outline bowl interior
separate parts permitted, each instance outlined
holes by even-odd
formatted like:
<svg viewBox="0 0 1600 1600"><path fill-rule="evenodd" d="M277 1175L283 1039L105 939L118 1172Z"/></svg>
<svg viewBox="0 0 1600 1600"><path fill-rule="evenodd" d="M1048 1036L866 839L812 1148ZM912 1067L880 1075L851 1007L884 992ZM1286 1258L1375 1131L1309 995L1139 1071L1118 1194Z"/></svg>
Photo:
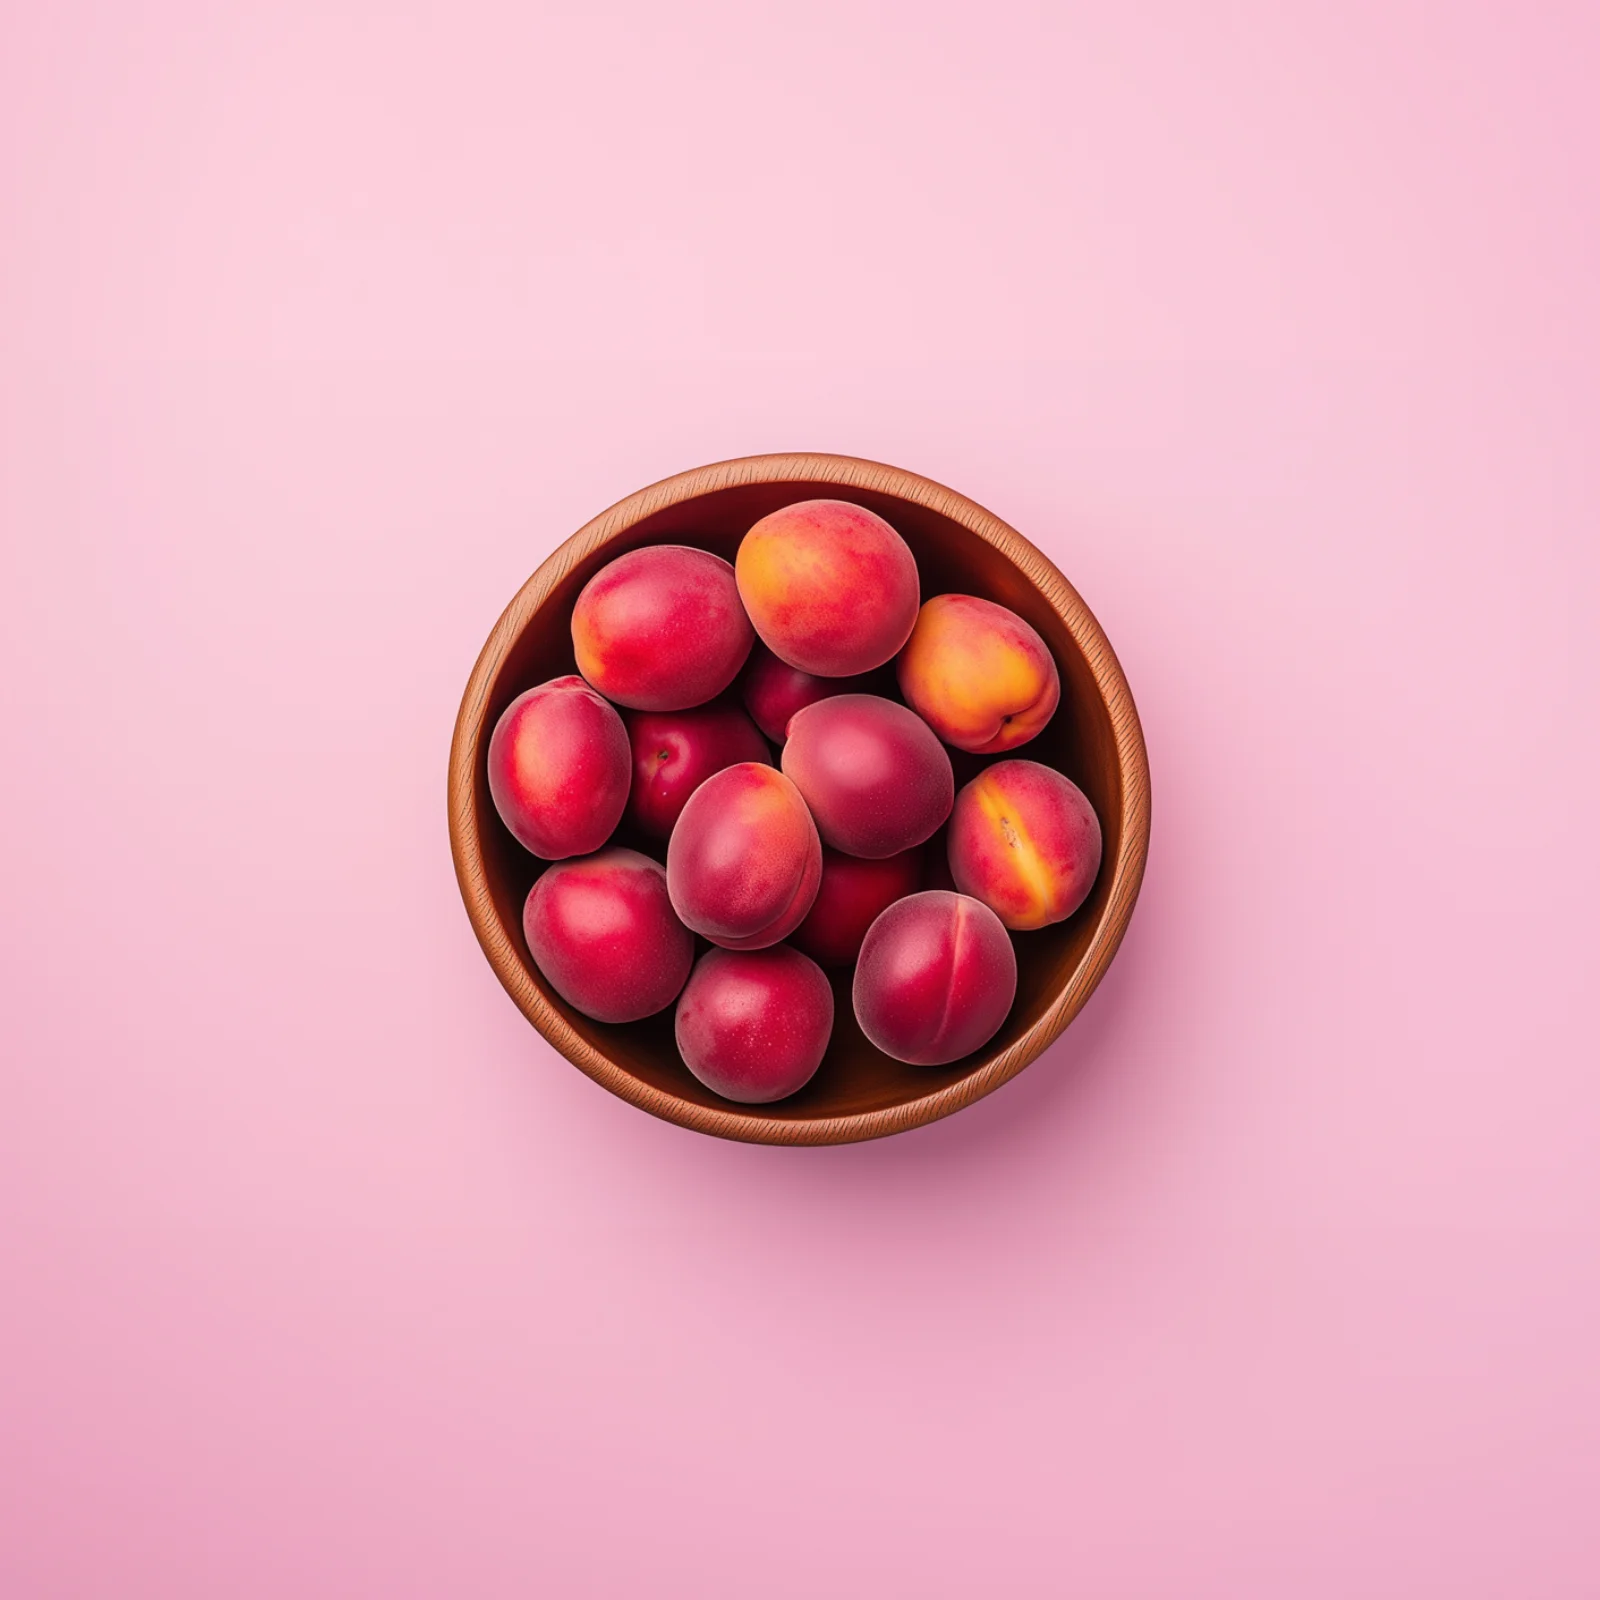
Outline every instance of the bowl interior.
<svg viewBox="0 0 1600 1600"><path fill-rule="evenodd" d="M854 485L809 479L803 482L739 483L661 508L633 523L565 572L510 643L483 703L476 744L472 807L493 913L532 983L575 1032L622 1071L689 1106L794 1124L882 1111L919 1100L980 1071L1038 1022L1080 964L1107 906L1128 820L1112 720L1086 658L1039 585L1006 554L951 517L916 501ZM782 505L823 496L848 500L882 514L906 538L919 564L924 599L943 592L967 592L1004 604L1026 618L1049 644L1063 680L1060 709L1042 734L1014 754L1055 766L1081 786L1096 808L1104 833L1104 866L1091 897L1070 920L1043 930L1013 935L1020 975L1016 1003L1002 1030L979 1052L945 1068L910 1067L886 1056L865 1040L854 1019L847 971L833 973L837 1017L830 1048L817 1074L802 1092L770 1107L733 1107L701 1086L681 1062L673 1039L672 1008L646 1021L624 1025L600 1024L571 1009L549 986L529 957L520 914L529 889L545 865L522 849L500 822L488 794L485 756L488 735L507 703L529 686L575 670L569 627L574 600L589 577L609 560L642 543L673 542L706 548L732 561L742 534L759 518ZM992 759L955 754L958 787ZM664 843L618 837L664 862Z"/></svg>

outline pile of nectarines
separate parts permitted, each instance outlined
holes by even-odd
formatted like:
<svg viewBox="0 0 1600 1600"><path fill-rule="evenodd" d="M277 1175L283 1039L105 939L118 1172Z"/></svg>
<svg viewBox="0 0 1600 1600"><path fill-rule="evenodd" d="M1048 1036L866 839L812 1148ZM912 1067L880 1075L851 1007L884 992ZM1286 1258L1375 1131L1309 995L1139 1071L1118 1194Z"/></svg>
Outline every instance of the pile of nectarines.
<svg viewBox="0 0 1600 1600"><path fill-rule="evenodd" d="M676 1043L689 1070L717 1095L755 1104L798 1091L820 1066L834 1023L834 991L821 966L854 967L850 999L864 1035L900 1062L943 1066L983 1047L1007 1019L1018 987L1012 934L1068 919L1090 894L1101 863L1101 826L1086 796L1059 770L1010 754L1042 731L1060 700L1059 670L1040 634L1010 609L973 595L941 594L922 603L916 561L900 534L872 511L840 500L792 504L759 520L742 539L733 565L700 548L666 544L637 547L598 570L579 594L570 621L577 672L522 692L500 715L488 747L488 787L502 823L532 854L555 863L534 882L522 916L529 953L549 984L575 1009L606 1024L636 1021L676 1004ZM957 791L949 748L994 760ZM924 846L944 828L942 860L925 859ZM624 818L631 828L638 850L612 842ZM904 703L888 693L890 662ZM664 863L642 852L665 843Z"/></svg>

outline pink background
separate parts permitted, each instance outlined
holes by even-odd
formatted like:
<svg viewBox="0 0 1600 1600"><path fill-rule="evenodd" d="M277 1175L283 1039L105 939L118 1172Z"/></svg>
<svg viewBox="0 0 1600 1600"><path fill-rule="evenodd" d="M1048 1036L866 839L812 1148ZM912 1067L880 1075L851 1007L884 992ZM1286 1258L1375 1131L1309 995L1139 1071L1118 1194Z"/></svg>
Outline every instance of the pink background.
<svg viewBox="0 0 1600 1600"><path fill-rule="evenodd" d="M0 1591L9 1596L593 1596L1590 1597L1600 1592L1600 1074L1593 1020L1600 370L1595 9L1574 4L643 5L6 4L0 36L0 450L4 1063L0 1161ZM798 447L878 457L951 483L1026 531L1077 583L1115 641L1144 715L1156 786L1150 875L1124 951L1079 1023L1014 1085L948 1122L877 1145L809 1152L728 1146L649 1120L559 1062L502 995L469 932L447 857L443 770L457 696L497 611L554 544L617 497L670 472L733 454Z"/></svg>

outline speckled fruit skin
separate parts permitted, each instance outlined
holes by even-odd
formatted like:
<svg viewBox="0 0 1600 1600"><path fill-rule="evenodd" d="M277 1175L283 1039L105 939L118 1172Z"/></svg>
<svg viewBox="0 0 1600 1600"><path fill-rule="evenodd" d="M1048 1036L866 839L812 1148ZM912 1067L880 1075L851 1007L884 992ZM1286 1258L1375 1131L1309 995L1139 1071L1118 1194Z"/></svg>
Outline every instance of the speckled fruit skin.
<svg viewBox="0 0 1600 1600"><path fill-rule="evenodd" d="M790 942L825 966L848 966L855 961L868 928L884 908L922 887L923 851L918 847L878 861L853 857L824 846L822 873L817 896L806 918L794 932Z"/></svg>
<svg viewBox="0 0 1600 1600"><path fill-rule="evenodd" d="M607 842L627 804L631 767L627 732L618 713L578 675L567 675L530 689L513 700L500 717L491 736L487 756L488 785L497 814L520 844L542 859L557 860L594 851Z"/></svg>
<svg viewBox="0 0 1600 1600"><path fill-rule="evenodd" d="M925 842L949 816L955 794L950 757L926 723L908 708L878 696L850 694L819 701L794 714L781 760L782 769L798 786L827 845L850 854L880 860Z"/></svg>
<svg viewBox="0 0 1600 1600"><path fill-rule="evenodd" d="M682 710L705 703L726 689L742 668L755 638L740 601L732 567L714 554L681 545L648 545L622 555L597 571L578 596L570 626L579 673L598 691L621 706L644 711Z"/></svg>
<svg viewBox="0 0 1600 1600"><path fill-rule="evenodd" d="M524 905L523 928L534 962L558 993L579 1012L606 1023L632 1022L665 1009L682 990L693 961L693 939L671 908L664 871L659 864L633 850L613 847L597 854L551 867L536 881Z"/></svg>
<svg viewBox="0 0 1600 1600"><path fill-rule="evenodd" d="M714 943L731 949L750 950L778 943L801 923L815 898L821 874L821 845L815 825L795 784L769 765L742 762L711 776L694 791L674 827L667 851L667 881L672 903L682 922Z"/></svg>
<svg viewBox="0 0 1600 1600"><path fill-rule="evenodd" d="M895 1059L915 1065L943 1065L960 1059L985 1045L1004 1023L1014 1001L1017 982L1016 956L1003 925L989 908L966 895L930 890L895 902L876 919L864 940L852 987L856 1018L869 1041Z"/></svg>
<svg viewBox="0 0 1600 1600"><path fill-rule="evenodd" d="M764 735L779 746L784 742L789 719L800 709L819 700L843 693L868 691L874 681L870 675L826 679L803 671L780 660L758 642L752 652L741 686L744 704Z"/></svg>
<svg viewBox="0 0 1600 1600"><path fill-rule="evenodd" d="M746 953L716 949L701 957L678 1003L674 1031L682 1059L697 1079L716 1094L741 1103L768 1103L794 1094L812 1078L826 1051L835 1015L831 985L814 961L784 944Z"/></svg>
<svg viewBox="0 0 1600 1600"><path fill-rule="evenodd" d="M864 673L890 660L906 642L916 619L920 597L917 565L907 544L885 520L862 507L839 500L812 500L785 507L761 519L747 532L737 552L735 566L740 595L758 635L779 659L808 673L830 678Z"/></svg>
<svg viewBox="0 0 1600 1600"><path fill-rule="evenodd" d="M691 794L706 778L731 765L743 762L771 763L771 752L751 719L735 705L720 704L683 711L659 713L630 713L624 718L631 746L632 783L625 815L650 837L666 840Z"/></svg>
<svg viewBox="0 0 1600 1600"><path fill-rule="evenodd" d="M1038 735L1054 714L1060 700L1060 681L1055 661L1040 635L1015 612L987 600L958 593L935 596L923 605L914 629L897 662L897 677L905 699L947 744L968 752L988 755L1016 748Z"/></svg>
<svg viewBox="0 0 1600 1600"><path fill-rule="evenodd" d="M995 763L962 789L953 810L949 832L949 861L956 888L991 907L1007 927L1018 930L1036 929L1071 917L1091 891L1102 860L1102 833L1095 811L1083 792L1063 774L1034 761L1015 759Z"/></svg>

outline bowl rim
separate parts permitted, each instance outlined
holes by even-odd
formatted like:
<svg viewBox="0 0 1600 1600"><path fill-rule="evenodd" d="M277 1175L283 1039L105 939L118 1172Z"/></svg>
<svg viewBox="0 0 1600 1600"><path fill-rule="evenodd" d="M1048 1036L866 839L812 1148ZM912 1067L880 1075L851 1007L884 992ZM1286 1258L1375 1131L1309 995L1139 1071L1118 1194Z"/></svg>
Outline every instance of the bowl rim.
<svg viewBox="0 0 1600 1600"><path fill-rule="evenodd" d="M1087 1002L1121 944L1144 876L1150 829L1150 774L1141 724L1125 675L1099 622L1061 571L1024 536L974 501L926 477L866 459L814 451L737 457L681 472L630 494L596 516L552 552L508 603L480 652L463 695L452 736L447 786L450 842L457 878L472 928L497 978L527 1019L566 1059L605 1088L646 1112L694 1131L746 1142L793 1145L835 1144L883 1137L943 1118L987 1095L1021 1072L1055 1040ZM486 708L490 687L529 620L574 566L645 518L667 507L735 486L765 483L820 484L892 495L940 513L994 547L1019 567L1061 619L1086 661L1111 721L1124 800L1124 823L1105 907L1082 959L1042 1016L1012 1044L953 1083L888 1108L817 1118L754 1115L734 1105L706 1107L650 1085L615 1063L576 1032L532 982L495 912L476 824L473 781L487 741Z"/></svg>

